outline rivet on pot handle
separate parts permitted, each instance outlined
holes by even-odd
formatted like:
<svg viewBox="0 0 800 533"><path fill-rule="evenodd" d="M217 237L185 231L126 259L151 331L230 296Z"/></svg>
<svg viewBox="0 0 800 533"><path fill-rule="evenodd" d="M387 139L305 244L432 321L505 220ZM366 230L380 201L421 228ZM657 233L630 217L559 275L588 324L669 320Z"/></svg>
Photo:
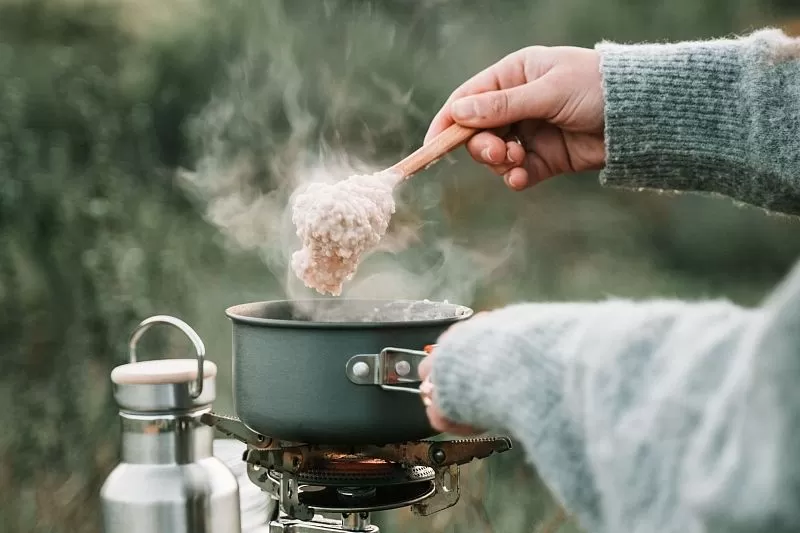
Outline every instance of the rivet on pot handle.
<svg viewBox="0 0 800 533"><path fill-rule="evenodd" d="M346 364L346 375L351 382L358 385L379 385L383 390L420 394L419 388L400 385L405 384L421 383L418 369L419 365L428 354L431 347L427 346L425 351L389 347L385 348L378 354L361 354L351 357Z"/></svg>

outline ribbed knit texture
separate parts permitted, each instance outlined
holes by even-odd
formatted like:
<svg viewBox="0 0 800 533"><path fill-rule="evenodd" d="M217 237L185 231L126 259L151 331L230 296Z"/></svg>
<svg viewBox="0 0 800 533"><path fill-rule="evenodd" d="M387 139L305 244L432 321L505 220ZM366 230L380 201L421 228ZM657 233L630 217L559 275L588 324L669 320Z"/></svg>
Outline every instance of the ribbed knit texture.
<svg viewBox="0 0 800 533"><path fill-rule="evenodd" d="M602 58L606 104L607 167L600 176L604 185L718 193L749 204L784 213L800 214L800 137L798 131L800 120L800 44L777 30L764 30L742 39L666 45L619 45L604 43L597 46Z"/></svg>
<svg viewBox="0 0 800 533"><path fill-rule="evenodd" d="M442 337L434 359L433 378L437 403L450 420L512 435L558 498L589 533L800 532L800 266L762 307L747 310L727 302L625 301L561 304L519 304L481 315L454 327ZM770 30L736 41L622 47L602 44L609 163L603 181L616 186L715 192L773 210L800 213L800 184L795 171L800 169L800 44Z"/></svg>

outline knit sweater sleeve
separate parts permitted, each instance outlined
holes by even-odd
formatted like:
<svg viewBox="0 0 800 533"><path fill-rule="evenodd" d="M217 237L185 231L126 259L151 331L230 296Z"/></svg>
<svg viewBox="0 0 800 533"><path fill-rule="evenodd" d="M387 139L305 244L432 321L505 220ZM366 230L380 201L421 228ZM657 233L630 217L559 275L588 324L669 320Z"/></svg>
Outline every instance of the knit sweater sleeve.
<svg viewBox="0 0 800 533"><path fill-rule="evenodd" d="M783 533L800 529L800 346L800 266L761 308L745 309L726 302L689 303L673 301L548 304L522 304L483 314L457 325L442 336L433 360L432 378L437 405L450 420L510 435L520 445L550 488L588 533L748 532Z"/></svg>
<svg viewBox="0 0 800 533"><path fill-rule="evenodd" d="M717 193L739 201L775 211L794 214L800 213L800 40L790 38L777 30L763 30L741 39L629 46L609 43L598 44L605 95L606 167L601 174L601 181L606 186Z"/></svg>

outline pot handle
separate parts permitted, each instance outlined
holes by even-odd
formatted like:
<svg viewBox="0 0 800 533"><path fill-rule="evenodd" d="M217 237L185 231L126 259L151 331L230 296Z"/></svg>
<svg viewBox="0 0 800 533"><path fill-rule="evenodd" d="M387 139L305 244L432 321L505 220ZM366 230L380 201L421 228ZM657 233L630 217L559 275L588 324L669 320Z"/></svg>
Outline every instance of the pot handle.
<svg viewBox="0 0 800 533"><path fill-rule="evenodd" d="M419 388L407 385L421 382L418 369L419 365L436 345L427 345L424 351L390 347L384 348L379 354L360 354L352 356L346 364L346 375L351 382L358 385L377 385L388 391L402 392L420 395Z"/></svg>

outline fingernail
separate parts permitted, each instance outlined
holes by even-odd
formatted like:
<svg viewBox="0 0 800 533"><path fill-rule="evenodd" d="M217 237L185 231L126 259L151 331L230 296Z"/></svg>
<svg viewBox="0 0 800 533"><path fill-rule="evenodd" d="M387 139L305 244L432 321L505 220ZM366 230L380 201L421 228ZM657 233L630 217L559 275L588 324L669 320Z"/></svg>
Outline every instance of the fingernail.
<svg viewBox="0 0 800 533"><path fill-rule="evenodd" d="M487 146L482 150L481 155L482 159L486 162L493 163L497 163L493 157L491 151L491 147Z"/></svg>
<svg viewBox="0 0 800 533"><path fill-rule="evenodd" d="M510 179L509 177L509 184L515 189L519 189L523 188L525 184L523 180L521 178L517 177L516 179Z"/></svg>
<svg viewBox="0 0 800 533"><path fill-rule="evenodd" d="M451 106L451 113L454 119L468 119L472 117L476 114L474 104L468 100L463 99L454 102Z"/></svg>

